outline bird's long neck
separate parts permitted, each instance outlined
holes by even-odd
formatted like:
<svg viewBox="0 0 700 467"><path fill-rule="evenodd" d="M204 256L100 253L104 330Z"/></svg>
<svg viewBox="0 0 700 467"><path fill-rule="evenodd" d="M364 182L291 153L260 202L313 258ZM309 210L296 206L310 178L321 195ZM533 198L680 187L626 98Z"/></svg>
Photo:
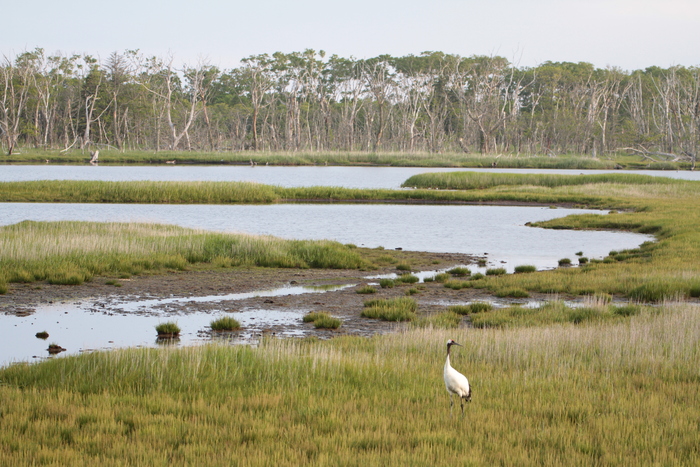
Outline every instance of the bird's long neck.
<svg viewBox="0 0 700 467"><path fill-rule="evenodd" d="M446 360L445 363L445 368L451 368L450 357L450 348L448 347Z"/></svg>

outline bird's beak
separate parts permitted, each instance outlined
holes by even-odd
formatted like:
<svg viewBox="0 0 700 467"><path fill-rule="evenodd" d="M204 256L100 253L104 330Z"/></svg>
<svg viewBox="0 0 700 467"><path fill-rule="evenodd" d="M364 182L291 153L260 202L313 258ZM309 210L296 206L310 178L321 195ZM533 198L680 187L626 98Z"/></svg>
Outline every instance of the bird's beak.
<svg viewBox="0 0 700 467"><path fill-rule="evenodd" d="M462 346L462 345L458 343L453 341L453 345L455 345Z"/></svg>

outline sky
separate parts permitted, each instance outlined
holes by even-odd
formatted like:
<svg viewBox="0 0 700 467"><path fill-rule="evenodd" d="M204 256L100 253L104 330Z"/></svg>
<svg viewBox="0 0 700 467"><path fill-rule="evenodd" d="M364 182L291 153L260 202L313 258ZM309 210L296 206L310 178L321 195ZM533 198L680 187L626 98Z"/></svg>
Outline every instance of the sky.
<svg viewBox="0 0 700 467"><path fill-rule="evenodd" d="M145 56L172 57L175 63L193 66L204 63L226 70L236 67L243 57L265 53L320 50L343 57L368 58L383 54L400 56L428 51L439 51L462 56L497 55L505 57L518 67L532 67L547 61L589 62L598 67L616 67L629 71L654 66L700 66L700 0L357 0L338 2L331 0L125 0L118 1L82 0L25 0L21 2L5 2L0 13L4 19L0 32L0 54L9 57L40 47L48 54L86 54L105 59L113 52L138 49Z"/></svg>

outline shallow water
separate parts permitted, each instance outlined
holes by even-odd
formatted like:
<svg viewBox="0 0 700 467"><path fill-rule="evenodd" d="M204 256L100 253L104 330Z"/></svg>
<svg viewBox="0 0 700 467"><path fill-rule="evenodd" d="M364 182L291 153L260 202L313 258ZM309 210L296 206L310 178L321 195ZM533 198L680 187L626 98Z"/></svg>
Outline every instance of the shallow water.
<svg viewBox="0 0 700 467"><path fill-rule="evenodd" d="M313 166L291 167L267 166L160 166L156 167L140 166L95 166L83 165L77 166L49 165L0 165L0 181L63 180L146 181L249 181L286 187L323 186L334 186L350 188L375 188L398 189L404 181L416 174L432 172L475 171L479 172L573 174L628 173L617 170L506 169L417 168L413 167L321 167ZM682 171L635 171L629 173L635 173L692 180L700 180L700 172Z"/></svg>
<svg viewBox="0 0 700 467"><path fill-rule="evenodd" d="M71 355L87 351L131 347L151 347L168 341L158 341L154 326L167 321L175 321L183 331L176 343L180 345L195 345L212 341L211 335L207 332L211 321L224 314L238 320L244 329L240 332L222 334L221 338L243 343L255 343L262 331L272 327L279 336L299 336L309 329L302 324L302 318L309 310L283 309L246 309L229 311L224 303L254 297L275 297L308 293L322 293L352 286L345 285L326 288L292 286L246 293L163 299L144 300L136 298L132 301L120 303L99 299L43 305L36 308L36 312L27 316L0 315L0 366L14 362L48 358L47 345L56 342L67 349L59 355ZM187 304L193 302L209 302L215 305L212 312L187 312ZM49 338L45 340L33 337L36 332L49 331Z"/></svg>

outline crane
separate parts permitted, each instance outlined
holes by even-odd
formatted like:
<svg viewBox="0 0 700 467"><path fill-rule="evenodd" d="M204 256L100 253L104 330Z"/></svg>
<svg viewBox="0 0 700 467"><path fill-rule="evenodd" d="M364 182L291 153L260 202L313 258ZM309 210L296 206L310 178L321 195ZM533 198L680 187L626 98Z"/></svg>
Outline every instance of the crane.
<svg viewBox="0 0 700 467"><path fill-rule="evenodd" d="M452 367L450 363L450 352L451 346L455 345L462 346L450 338L447 342L447 355L443 375L446 388L450 396L450 411L452 414L453 400L453 395L457 395L459 398L462 411L462 415L464 415L464 402L471 402L471 389L467 378Z"/></svg>

